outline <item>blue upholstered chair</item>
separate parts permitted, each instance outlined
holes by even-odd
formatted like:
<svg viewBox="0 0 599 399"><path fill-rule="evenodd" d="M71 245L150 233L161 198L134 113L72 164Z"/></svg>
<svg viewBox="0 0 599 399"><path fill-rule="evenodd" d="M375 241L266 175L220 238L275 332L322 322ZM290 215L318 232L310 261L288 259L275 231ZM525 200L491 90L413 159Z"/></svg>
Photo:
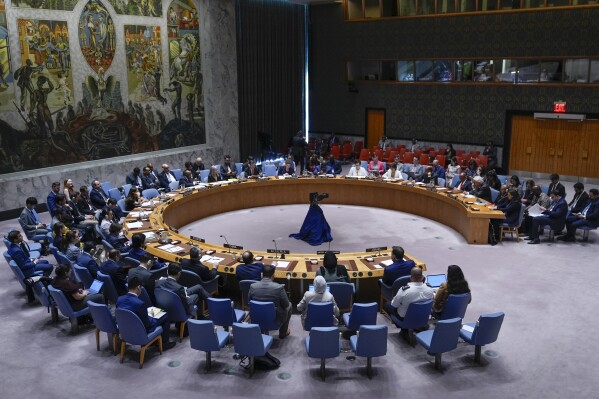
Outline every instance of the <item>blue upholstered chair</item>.
<svg viewBox="0 0 599 399"><path fill-rule="evenodd" d="M321 359L320 375L323 381L325 380L325 362L327 358L331 358L338 357L340 353L339 331L338 327L313 327L309 336L305 338L305 344L308 357Z"/></svg>
<svg viewBox="0 0 599 399"><path fill-rule="evenodd" d="M123 198L121 193L119 189L117 188L111 188L107 193L109 197L117 201L121 200Z"/></svg>
<svg viewBox="0 0 599 399"><path fill-rule="evenodd" d="M588 242L589 232L592 230L597 230L597 227L587 226L582 226L577 228L578 230L582 230L583 232L583 236L582 240L586 242L587 240ZM522 208L524 208L523 206Z"/></svg>
<svg viewBox="0 0 599 399"><path fill-rule="evenodd" d="M505 185L508 179L508 176L506 175L497 175L498 178L502 185Z"/></svg>
<svg viewBox="0 0 599 399"><path fill-rule="evenodd" d="M69 318L71 325L71 332L75 334L78 330L78 322L77 318L85 315L89 314L89 308L87 307L83 309L78 311L74 311L70 303L63 292L55 288L49 284L48 289L51 296L60 311L65 317Z"/></svg>
<svg viewBox="0 0 599 399"><path fill-rule="evenodd" d="M128 196L128 194L133 185L129 184L124 184L122 187L122 189L124 197Z"/></svg>
<svg viewBox="0 0 599 399"><path fill-rule="evenodd" d="M251 322L257 324L262 332L268 334L269 331L279 329L279 325L276 320L276 310L273 302L264 302L251 300L249 304L250 312L250 316Z"/></svg>
<svg viewBox="0 0 599 399"><path fill-rule="evenodd" d="M123 257L122 262L128 265L133 268L139 266L141 262L137 259L128 256L124 256L126 257Z"/></svg>
<svg viewBox="0 0 599 399"><path fill-rule="evenodd" d="M228 298L208 298L208 309L210 316L210 318L216 326L221 326L226 330L234 324L232 323L239 323L246 317L246 313L242 310L236 309L233 306L233 302Z"/></svg>
<svg viewBox="0 0 599 399"><path fill-rule="evenodd" d="M515 225L511 225L505 222L502 223L500 227L500 240L501 242L505 233L510 233L513 239L514 233L518 243L519 241L519 236L518 231L521 226L523 220L525 207L524 205L521 205L519 214L517 222Z"/></svg>
<svg viewBox="0 0 599 399"><path fill-rule="evenodd" d="M304 330L309 331L314 327L330 327L334 325L334 307L332 302L309 302L307 306L307 313L304 325Z"/></svg>
<svg viewBox="0 0 599 399"><path fill-rule="evenodd" d="M27 299L27 303L33 302L34 298L34 294L32 288L24 283L25 277L22 271L14 260L9 261L9 266L19 283L26 292ZM43 271L37 271L33 274L38 276L43 274Z"/></svg>
<svg viewBox="0 0 599 399"><path fill-rule="evenodd" d="M470 301L470 293L465 293L463 294L450 294L448 297L441 313L437 318L437 320L443 320L455 318L464 318L466 311L468 305Z"/></svg>
<svg viewBox="0 0 599 399"><path fill-rule="evenodd" d="M380 299L379 308L382 314L384 311L383 304L387 301L391 301L396 294L400 288L406 285L410 282L410 275L406 276L400 277L395 280L391 286L389 286L383 283L382 279L379 279L381 291Z"/></svg>
<svg viewBox="0 0 599 399"><path fill-rule="evenodd" d="M99 223L95 224L94 225L94 229L96 233L100 238L100 239L105 240L106 238L106 237L104 233L101 228Z"/></svg>
<svg viewBox="0 0 599 399"><path fill-rule="evenodd" d="M141 285L141 292L138 298L143 301L146 307L147 308L153 306L154 306L149 293L148 292L143 285L142 287Z"/></svg>
<svg viewBox="0 0 599 399"><path fill-rule="evenodd" d="M139 369L143 368L146 349L154 343L158 343L160 354L162 354L162 327L158 326L152 331L148 333L143 323L136 314L127 309L117 308L115 311L116 320L119 330L121 341L120 362L123 363L125 354L126 344L141 346L139 364Z"/></svg>
<svg viewBox="0 0 599 399"><path fill-rule="evenodd" d="M377 312L377 305L375 301L371 303L355 303L350 313L343 314L343 321L348 330L355 331L359 330L362 325L372 325L376 324Z"/></svg>
<svg viewBox="0 0 599 399"><path fill-rule="evenodd" d="M52 322L58 322L58 310L54 301L51 297L48 291L41 281L39 281L32 285L32 289L34 294L38 299L41 305L47 308L48 311L51 315Z"/></svg>
<svg viewBox="0 0 599 399"><path fill-rule="evenodd" d="M440 370L442 353L448 352L456 348L457 346L462 319L458 317L450 319L442 320L438 322L434 330L429 330L421 332L416 335L416 341L426 349L427 349L428 353L435 356L435 369Z"/></svg>
<svg viewBox="0 0 599 399"><path fill-rule="evenodd" d="M154 291L157 307L164 309L167 313L170 321L180 323L179 330L179 342L182 342L185 326L189 318L189 317L183 304L180 297L172 291L161 288L156 288ZM197 309L194 305L194 315L197 314Z"/></svg>
<svg viewBox="0 0 599 399"><path fill-rule="evenodd" d="M108 252L115 248L105 239L101 239L102 243L106 251Z"/></svg>
<svg viewBox="0 0 599 399"><path fill-rule="evenodd" d="M97 275L97 279L103 282L102 292L105 297L110 303L115 304L118 298L118 294L116 288L112 279L110 276L98 271Z"/></svg>
<svg viewBox="0 0 599 399"><path fill-rule="evenodd" d="M234 351L241 356L245 356L249 357L250 377L254 374L254 356L264 356L271 346L273 341L273 338L260 332L261 327L256 324L234 323L233 325L234 345Z"/></svg>
<svg viewBox="0 0 599 399"><path fill-rule="evenodd" d="M438 178L437 183L437 185L441 187L445 187L446 181L444 178Z"/></svg>
<svg viewBox="0 0 599 399"><path fill-rule="evenodd" d="M237 177L240 177L243 172L243 163L235 163L237 171Z"/></svg>
<svg viewBox="0 0 599 399"><path fill-rule="evenodd" d="M126 207L126 203L124 198L117 200L117 205L120 209L125 215L128 215L129 212Z"/></svg>
<svg viewBox="0 0 599 399"><path fill-rule="evenodd" d="M156 197L159 196L159 191L153 188L151 188L142 191L142 197L148 200Z"/></svg>
<svg viewBox="0 0 599 399"><path fill-rule="evenodd" d="M387 333L388 329L386 325L362 325L356 335L350 337L350 343L353 351L355 352L356 356L365 357L367 358L367 374L370 380L372 377L372 357L376 357L385 356L387 351ZM375 309L376 311L376 303L374 303Z"/></svg>
<svg viewBox="0 0 599 399"><path fill-rule="evenodd" d="M191 348L197 350L206 352L206 371L210 370L211 366L211 352L218 351L225 346L229 339L230 333L226 331L217 330L212 321L206 320L195 320L191 319L188 324L190 343Z"/></svg>
<svg viewBox="0 0 599 399"><path fill-rule="evenodd" d="M8 252L9 251L4 251L3 253L3 257L5 258L7 265L12 259L12 258Z"/></svg>
<svg viewBox="0 0 599 399"><path fill-rule="evenodd" d="M112 315L108 306L104 304L100 304L92 301L88 301L89 312L93 320L96 327L95 334L96 339L97 351L100 351L100 332L106 332L109 337L109 343L114 355L117 355L118 327L115 320Z"/></svg>
<svg viewBox="0 0 599 399"><path fill-rule="evenodd" d="M113 187L111 183L107 181L103 181L105 182L101 182L101 187L105 194L106 192L107 196L109 192Z"/></svg>
<svg viewBox="0 0 599 399"><path fill-rule="evenodd" d="M245 310L249 310L249 298L248 300L249 290L251 285L257 281L253 280L243 280L239 282L239 285L242 296L241 298L242 300L242 309Z"/></svg>
<svg viewBox="0 0 599 399"><path fill-rule="evenodd" d="M499 191L495 189L491 188L490 187L491 197L491 202L493 202L494 203L499 194Z"/></svg>
<svg viewBox="0 0 599 399"><path fill-rule="evenodd" d="M395 315L391 316L392 321L395 325L403 330L408 330L408 338L411 345L415 347L415 342L413 330L427 325L430 317L433 301L432 299L424 301L411 303L408 308L405 316L403 320L401 320Z"/></svg>
<svg viewBox="0 0 599 399"><path fill-rule="evenodd" d="M450 184L451 188L455 188L459 183L460 179L459 178L459 173L456 173L453 177L451 182Z"/></svg>
<svg viewBox="0 0 599 399"><path fill-rule="evenodd" d="M172 172L174 176L177 181L177 182L182 178L183 174L181 169L173 169Z"/></svg>
<svg viewBox="0 0 599 399"><path fill-rule="evenodd" d="M273 164L265 164L267 165L263 165L263 175L267 177L272 176L276 176L277 174L277 169L275 165Z"/></svg>
<svg viewBox="0 0 599 399"><path fill-rule="evenodd" d="M332 294L339 309L340 313L350 312L353 302L353 296L355 292L355 286L353 283L339 282L331 282L326 284L330 288L330 293Z"/></svg>
<svg viewBox="0 0 599 399"><path fill-rule="evenodd" d="M476 323L466 323L459 332L459 336L465 341L471 345L475 345L475 362L480 363L481 357L481 347L496 341L505 315L502 311L494 313L481 315ZM466 329L463 327L468 326Z"/></svg>
<svg viewBox="0 0 599 399"><path fill-rule="evenodd" d="M179 180L175 180L177 181L170 182L169 185L169 189L172 191L179 189Z"/></svg>
<svg viewBox="0 0 599 399"><path fill-rule="evenodd" d="M85 288L88 289L92 284L94 280L94 279L87 268L85 267L79 266L78 264L74 264L73 267L74 274L76 274L78 279L78 281L82 282Z"/></svg>
<svg viewBox="0 0 599 399"><path fill-rule="evenodd" d="M210 170L206 169L200 171L200 182L203 183L207 183L208 175L209 177Z"/></svg>

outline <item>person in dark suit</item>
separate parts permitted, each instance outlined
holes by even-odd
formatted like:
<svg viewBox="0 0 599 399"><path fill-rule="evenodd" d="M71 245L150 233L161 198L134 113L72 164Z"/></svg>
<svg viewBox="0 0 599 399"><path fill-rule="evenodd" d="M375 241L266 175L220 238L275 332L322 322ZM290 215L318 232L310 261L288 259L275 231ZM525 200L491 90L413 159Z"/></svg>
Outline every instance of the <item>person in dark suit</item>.
<svg viewBox="0 0 599 399"><path fill-rule="evenodd" d="M392 249L392 255L391 255L393 263L386 267L385 266L382 282L386 285L390 286L397 278L410 275L411 269L416 266L414 260L404 260L404 249L399 246L394 246Z"/></svg>
<svg viewBox="0 0 599 399"><path fill-rule="evenodd" d="M125 265L120 261L121 257L119 250L115 249L111 249L108 254L108 258L100 267L100 271L105 274L109 275L115 286L118 295L124 295L127 291L126 283L127 281L127 273L123 266Z"/></svg>
<svg viewBox="0 0 599 399"><path fill-rule="evenodd" d="M168 314L159 319L156 319L148 316L148 311L146 305L139 297L142 285L140 280L136 277L133 277L128 280L128 293L118 297L116 305L117 308L130 310L138 316L144 325L147 333L151 332L158 326L162 326L162 342L164 350L168 350L176 345L175 341L170 341L169 335L170 327L170 322L168 318Z"/></svg>
<svg viewBox="0 0 599 399"><path fill-rule="evenodd" d="M187 270L193 272L199 276L204 282L212 280L216 275L216 268L211 269L207 267L200 262L201 249L193 245L190 249L190 259L181 259L181 266L183 270Z"/></svg>
<svg viewBox="0 0 599 399"><path fill-rule="evenodd" d="M126 237L121 237L122 226L117 223L112 223L109 228L109 233L107 237L106 236L106 241L115 249L119 250L122 254L127 253L131 250L131 248L127 241Z"/></svg>
<svg viewBox="0 0 599 399"><path fill-rule="evenodd" d="M183 175L179 181L179 186L189 187L193 187L195 185L193 179L191 170L184 170Z"/></svg>
<svg viewBox="0 0 599 399"><path fill-rule="evenodd" d="M40 218L35 209L38 202L35 197L30 197L26 199L26 206L21 213L19 218L19 222L28 239L41 240L49 231L46 224L42 223Z"/></svg>
<svg viewBox="0 0 599 399"><path fill-rule="evenodd" d="M172 182L177 181L177 180L174 174L170 170L170 166L167 164L163 164L162 167L163 171L158 175L158 179L160 184L160 187L166 190L166 191L170 191L169 184Z"/></svg>
<svg viewBox="0 0 599 399"><path fill-rule="evenodd" d="M102 220L103 219L105 214L109 209L113 212L114 218L118 222L124 215L116 200L112 198L109 198L106 202L106 206L104 207L100 216L100 220Z"/></svg>
<svg viewBox="0 0 599 399"><path fill-rule="evenodd" d="M200 171L205 170L205 166L201 157L197 157L195 161L192 165L192 172L194 177L199 178L200 172Z"/></svg>
<svg viewBox="0 0 599 399"><path fill-rule="evenodd" d="M85 215L94 215L96 210L90 205L88 187L86 186L80 186L80 194L76 201L76 206L80 214Z"/></svg>
<svg viewBox="0 0 599 399"><path fill-rule="evenodd" d="M246 178L250 179L259 177L259 176L262 172L260 167L256 165L255 161L253 158L249 160L247 165L244 169L243 171L245 175Z"/></svg>
<svg viewBox="0 0 599 399"><path fill-rule="evenodd" d="M49 212L52 217L54 216L55 204L55 199L56 195L60 192L60 182L53 182L51 188L52 186L51 191L47 197L46 204Z"/></svg>
<svg viewBox="0 0 599 399"><path fill-rule="evenodd" d="M247 280L253 280L258 281L262 278L262 274L264 267L264 263L254 263L254 257L252 251L246 251L242 254L242 258L243 264L236 267L236 271L237 281Z"/></svg>
<svg viewBox="0 0 599 399"><path fill-rule="evenodd" d="M235 164L231 162L231 158L230 155L225 155L224 159L224 163L220 166L220 175L222 176L223 180L234 179L236 178L238 173Z"/></svg>
<svg viewBox="0 0 599 399"><path fill-rule="evenodd" d="M580 182L574 183L574 187L575 193L572 201L568 204L571 214L575 214L579 213L588 205L589 201L589 196L584 190L584 184Z"/></svg>
<svg viewBox="0 0 599 399"><path fill-rule="evenodd" d="M330 173L336 175L334 176L341 174L342 170L342 167L340 162L336 160L335 161L334 155L330 154L329 157L327 164L327 167L330 168Z"/></svg>
<svg viewBox="0 0 599 399"><path fill-rule="evenodd" d="M83 246L83 250L78 256L76 262L79 266L84 267L90 272L91 276L95 279L99 270L99 266L96 261L91 255L90 253L94 247L94 243L90 241L86 241Z"/></svg>
<svg viewBox="0 0 599 399"><path fill-rule="evenodd" d="M299 174L303 173L305 162L305 156L306 148L308 145L305 140L305 136L304 132L300 130L293 138L292 141L291 155L292 154L296 165L299 165Z"/></svg>
<svg viewBox="0 0 599 399"><path fill-rule="evenodd" d="M459 174L459 180L455 187L455 189L465 192L468 192L472 190L472 185L471 181L467 177L467 173L463 172Z"/></svg>
<svg viewBox="0 0 599 399"><path fill-rule="evenodd" d="M289 175L291 175L295 174L295 170L290 160L286 159L284 164L279 167L278 172L278 176Z"/></svg>
<svg viewBox="0 0 599 399"><path fill-rule="evenodd" d="M157 288L161 288L175 292L179 296L184 307L188 315L194 315L193 306L198 304L200 300L205 300L211 296L200 284L198 284L192 287L186 288L181 285L177 282L181 274L181 266L176 263L170 263L168 267L168 277L163 279L157 280L155 284Z"/></svg>
<svg viewBox="0 0 599 399"><path fill-rule="evenodd" d="M142 189L144 190L153 188L154 189L159 189L160 187L160 183L156 177L152 174L150 168L146 167L144 167L142 177L141 175Z"/></svg>
<svg viewBox="0 0 599 399"><path fill-rule="evenodd" d="M484 184L484 179L480 176L476 176L471 180L473 181L472 185L473 185L472 189L469 193L488 202L492 202L492 198L491 194L490 187Z"/></svg>
<svg viewBox="0 0 599 399"><path fill-rule="evenodd" d="M155 283L156 279L156 275L150 272L150 270L155 260L153 255L149 254L146 254L142 256L139 266L129 269L128 275L128 279L135 277L139 279L141 283L145 288L153 303L155 303L154 294Z"/></svg>
<svg viewBox="0 0 599 399"><path fill-rule="evenodd" d="M550 183L547 193L549 196L553 191L558 190L560 194L560 197L565 199L566 195L565 187L559 182L560 178L558 174L555 173L550 175L551 185Z"/></svg>
<svg viewBox="0 0 599 399"><path fill-rule="evenodd" d="M16 263L23 273L25 278L32 277L36 271L41 271L46 275L50 275L54 267L45 260L35 259L30 258L30 253L20 231L14 230L8 233L7 239L10 243L10 245L7 252Z"/></svg>
<svg viewBox="0 0 599 399"><path fill-rule="evenodd" d="M224 180L220 174L217 166L216 165L212 165L207 180L208 183L212 183Z"/></svg>
<svg viewBox="0 0 599 399"><path fill-rule="evenodd" d="M90 202L92 206L96 209L101 209L106 206L106 202L109 197L108 196L101 187L100 180L93 180L92 185L92 189L90 193Z"/></svg>
<svg viewBox="0 0 599 399"><path fill-rule="evenodd" d="M578 213L572 213L566 220L566 224L567 234L558 237L559 240L575 242L575 237L576 229L587 226L596 228L599 227L599 190L595 189L589 189L589 195L590 201L586 207Z"/></svg>
<svg viewBox="0 0 599 399"><path fill-rule="evenodd" d="M141 174L140 169L139 167L135 167L131 173L127 174L126 178L126 182L127 184L131 184L133 186L141 187L143 186L141 178Z"/></svg>
<svg viewBox="0 0 599 399"><path fill-rule="evenodd" d="M523 205L517 190L515 189L508 189L505 203L497 205L497 210L501 210L505 215L505 219L492 219L490 220L493 230L493 237L490 237L490 244L496 244L500 237L500 228L503 223L506 223L510 226L517 226L519 221L520 210Z"/></svg>
<svg viewBox="0 0 599 399"><path fill-rule="evenodd" d="M275 268L270 265L266 265L263 269L261 280L251 285L248 296L249 300L268 302L273 302L276 310L276 322L280 325L279 332L279 338L282 339L286 337L290 334L289 326L292 310L292 306L288 298L287 294L283 285L274 282L274 276Z"/></svg>
<svg viewBox="0 0 599 399"><path fill-rule="evenodd" d="M568 209L567 203L564 198L560 196L561 191L557 188L550 194L550 196L553 202L548 209L543 210L543 215L539 216L533 218L530 236L527 240L529 240L529 244L540 244L539 235L539 228L547 224L553 231L561 231L565 226Z"/></svg>

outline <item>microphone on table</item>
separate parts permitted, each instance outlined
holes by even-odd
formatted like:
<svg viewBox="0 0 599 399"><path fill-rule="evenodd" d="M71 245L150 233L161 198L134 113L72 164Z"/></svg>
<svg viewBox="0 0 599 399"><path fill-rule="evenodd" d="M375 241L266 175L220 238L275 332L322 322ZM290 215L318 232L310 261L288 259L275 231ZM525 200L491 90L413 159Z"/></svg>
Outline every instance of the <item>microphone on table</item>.
<svg viewBox="0 0 599 399"><path fill-rule="evenodd" d="M224 239L228 247L228 253L231 253L230 244L229 244L227 239L225 235L220 235L221 238L225 238Z"/></svg>
<svg viewBox="0 0 599 399"><path fill-rule="evenodd" d="M275 246L275 259L278 259L278 251L276 241L274 238L273 240L272 240Z"/></svg>

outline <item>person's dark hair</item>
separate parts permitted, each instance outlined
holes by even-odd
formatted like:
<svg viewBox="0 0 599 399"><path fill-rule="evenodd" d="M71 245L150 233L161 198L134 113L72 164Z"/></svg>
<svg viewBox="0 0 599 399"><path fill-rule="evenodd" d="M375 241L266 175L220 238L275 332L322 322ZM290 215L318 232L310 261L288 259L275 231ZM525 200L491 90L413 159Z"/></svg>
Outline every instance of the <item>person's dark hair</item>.
<svg viewBox="0 0 599 399"><path fill-rule="evenodd" d="M58 264L55 269L54 271L56 276L59 277L69 276L68 275L71 269L71 266L67 264Z"/></svg>
<svg viewBox="0 0 599 399"><path fill-rule="evenodd" d="M453 145L450 143L448 143L447 146L448 147L452 150L454 150Z"/></svg>
<svg viewBox="0 0 599 399"><path fill-rule="evenodd" d="M175 262L171 263L170 263L168 267L168 275L173 276L177 275L177 274L181 273L181 266L177 263L173 263Z"/></svg>
<svg viewBox="0 0 599 399"><path fill-rule="evenodd" d="M54 235L59 235L61 231L65 226L63 222L56 222L53 226L53 231Z"/></svg>
<svg viewBox="0 0 599 399"><path fill-rule="evenodd" d="M512 202L520 202L521 199L519 194L517 190L515 189L509 189L508 192L512 197Z"/></svg>
<svg viewBox="0 0 599 399"><path fill-rule="evenodd" d="M512 175L514 176L511 176L510 180L515 183L516 186L520 186L520 181L518 176L516 175Z"/></svg>
<svg viewBox="0 0 599 399"><path fill-rule="evenodd" d="M18 230L13 230L9 232L7 237L10 242L12 243L16 240L20 233Z"/></svg>
<svg viewBox="0 0 599 399"><path fill-rule="evenodd" d="M404 250L402 247L398 246L393 246L392 249L392 254L396 259L400 261L403 260L404 254Z"/></svg>
<svg viewBox="0 0 599 399"><path fill-rule="evenodd" d="M469 168L473 166L473 167L475 170L478 166L475 160L474 159L470 159L468 162L468 166Z"/></svg>
<svg viewBox="0 0 599 399"><path fill-rule="evenodd" d="M134 248L141 248L145 241L145 237L144 235L140 233L137 233L132 236L132 242L131 247Z"/></svg>
<svg viewBox="0 0 599 399"><path fill-rule="evenodd" d="M61 251L65 253L69 245L73 239L73 238L77 236L78 232L74 230L69 230L65 235L64 240L62 240L61 245Z"/></svg>
<svg viewBox="0 0 599 399"><path fill-rule="evenodd" d="M38 204L38 202L36 198L34 197L28 197L26 200L26 205L34 205L34 206Z"/></svg>
<svg viewBox="0 0 599 399"><path fill-rule="evenodd" d="M138 167L134 167L133 172L135 175L139 175L140 173L140 168Z"/></svg>
<svg viewBox="0 0 599 399"><path fill-rule="evenodd" d="M324 260L323 263L325 268L331 272L335 270L337 265L337 258L333 251L327 251L324 256Z"/></svg>
<svg viewBox="0 0 599 399"><path fill-rule="evenodd" d="M62 202L66 202L66 196L64 194L58 193L60 194L56 194L55 198L55 202L57 203Z"/></svg>
<svg viewBox="0 0 599 399"><path fill-rule="evenodd" d="M559 175L555 173L554 173L550 175L550 180L559 180Z"/></svg>
<svg viewBox="0 0 599 399"><path fill-rule="evenodd" d="M458 163L457 159L454 155L450 160L450 162L454 162L456 164Z"/></svg>
<svg viewBox="0 0 599 399"><path fill-rule="evenodd" d="M148 253L146 253L141 256L140 261L142 263L147 263L154 260L154 256Z"/></svg>
<svg viewBox="0 0 599 399"><path fill-rule="evenodd" d="M109 251L108 255L109 259L113 260L117 259L120 255L120 251L117 249L113 249Z"/></svg>
<svg viewBox="0 0 599 399"><path fill-rule="evenodd" d="M189 252L191 260L192 259L196 259L200 257L201 251L197 246L192 246Z"/></svg>
<svg viewBox="0 0 599 399"><path fill-rule="evenodd" d="M122 229L122 227L120 224L116 223L112 223L109 227L109 234L114 235L118 235Z"/></svg>
<svg viewBox="0 0 599 399"><path fill-rule="evenodd" d="M83 192L87 193L88 191L88 187L84 185L85 186L81 186L80 189L80 193L85 193Z"/></svg>
<svg viewBox="0 0 599 399"><path fill-rule="evenodd" d="M275 269L272 265L265 265L263 268L262 272L262 276L267 278L271 278L274 275Z"/></svg>
<svg viewBox="0 0 599 399"><path fill-rule="evenodd" d="M562 195L561 191L559 189L555 189L550 193L552 194L556 196L557 196L561 197Z"/></svg>
<svg viewBox="0 0 599 399"><path fill-rule="evenodd" d="M584 190L584 184L580 182L578 182L573 185L574 190L575 189L577 189Z"/></svg>
<svg viewBox="0 0 599 399"><path fill-rule="evenodd" d="M128 288L129 291L132 291L136 289L140 286L142 285L140 280L137 276L133 276L127 280Z"/></svg>
<svg viewBox="0 0 599 399"><path fill-rule="evenodd" d="M94 241L85 241L83 245L83 251L89 253L95 246L93 242Z"/></svg>
<svg viewBox="0 0 599 399"><path fill-rule="evenodd" d="M245 251L242 255L242 260L244 264L248 264L252 263L254 259L253 254L251 251Z"/></svg>
<svg viewBox="0 0 599 399"><path fill-rule="evenodd" d="M592 189L591 190L590 188L589 193L591 193L596 196L599 196L599 190L594 188Z"/></svg>
<svg viewBox="0 0 599 399"><path fill-rule="evenodd" d="M458 294L462 293L471 292L468 284L461 269L458 265L449 265L447 272L447 290L449 294Z"/></svg>
<svg viewBox="0 0 599 399"><path fill-rule="evenodd" d="M114 198L110 198L107 200L107 204L112 205L117 205L117 201Z"/></svg>
<svg viewBox="0 0 599 399"><path fill-rule="evenodd" d="M528 180L527 180L525 185L526 187L530 187L531 190L535 185L535 184L534 180L530 179Z"/></svg>

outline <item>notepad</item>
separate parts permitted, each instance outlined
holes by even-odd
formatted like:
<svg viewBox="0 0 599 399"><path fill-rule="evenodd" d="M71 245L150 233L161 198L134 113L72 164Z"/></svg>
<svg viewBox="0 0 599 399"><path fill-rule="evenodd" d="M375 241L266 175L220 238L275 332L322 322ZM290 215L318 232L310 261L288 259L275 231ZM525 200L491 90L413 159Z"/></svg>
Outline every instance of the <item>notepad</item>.
<svg viewBox="0 0 599 399"><path fill-rule="evenodd" d="M159 308L151 306L147 308L148 316L158 319L167 314L166 313L164 310L163 310Z"/></svg>
<svg viewBox="0 0 599 399"><path fill-rule="evenodd" d="M380 266L381 266L385 267L390 265L394 262L392 261L394 260L391 259L387 260L380 262Z"/></svg>
<svg viewBox="0 0 599 399"><path fill-rule="evenodd" d="M214 265L216 265L220 263L220 262L224 260L224 258L218 257L213 257L208 255L204 255L200 260L201 262L210 263Z"/></svg>
<svg viewBox="0 0 599 399"><path fill-rule="evenodd" d="M141 222L132 222L130 223L126 223L128 229L135 229L143 227L143 223Z"/></svg>
<svg viewBox="0 0 599 399"><path fill-rule="evenodd" d="M474 327L467 325L462 325L461 329L462 328L464 330L472 333L474 331Z"/></svg>
<svg viewBox="0 0 599 399"><path fill-rule="evenodd" d="M272 265L276 267L277 268L287 268L290 263L291 262L283 261L276 261L275 263L274 261Z"/></svg>

